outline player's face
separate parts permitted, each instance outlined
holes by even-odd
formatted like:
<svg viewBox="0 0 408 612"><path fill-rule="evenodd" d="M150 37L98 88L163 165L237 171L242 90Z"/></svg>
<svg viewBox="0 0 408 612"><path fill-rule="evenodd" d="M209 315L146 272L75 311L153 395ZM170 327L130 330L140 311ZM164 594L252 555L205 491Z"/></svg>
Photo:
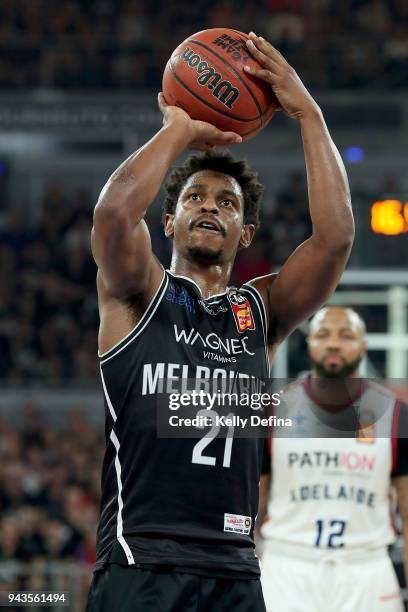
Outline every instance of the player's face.
<svg viewBox="0 0 408 612"><path fill-rule="evenodd" d="M209 264L219 264L230 261L234 258L239 245L249 246L254 232L254 226L243 224L244 200L242 190L238 182L233 177L214 171L205 170L196 173L189 177L181 191L177 205L175 215L166 215L166 236L174 236L175 248L177 252L190 259Z"/></svg>
<svg viewBox="0 0 408 612"><path fill-rule="evenodd" d="M366 349L366 343L364 337L364 329L360 320L354 312L340 308L330 308L322 310L314 321L308 339L309 355L314 369L318 376L330 378L339 378L357 375L359 365Z"/></svg>

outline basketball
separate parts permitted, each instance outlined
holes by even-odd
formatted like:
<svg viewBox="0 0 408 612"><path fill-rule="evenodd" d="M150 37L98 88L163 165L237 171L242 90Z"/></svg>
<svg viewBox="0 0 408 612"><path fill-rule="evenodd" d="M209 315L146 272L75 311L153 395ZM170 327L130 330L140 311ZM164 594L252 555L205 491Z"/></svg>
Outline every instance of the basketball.
<svg viewBox="0 0 408 612"><path fill-rule="evenodd" d="M166 65L163 77L163 93L167 103L183 108L193 119L209 122L224 131L232 131L241 135L244 140L254 136L269 123L279 104L269 84L245 72L243 66L248 65L256 69L261 67L257 61L253 59L246 46L247 34L233 29L216 28L202 31L190 36L175 49Z"/></svg>

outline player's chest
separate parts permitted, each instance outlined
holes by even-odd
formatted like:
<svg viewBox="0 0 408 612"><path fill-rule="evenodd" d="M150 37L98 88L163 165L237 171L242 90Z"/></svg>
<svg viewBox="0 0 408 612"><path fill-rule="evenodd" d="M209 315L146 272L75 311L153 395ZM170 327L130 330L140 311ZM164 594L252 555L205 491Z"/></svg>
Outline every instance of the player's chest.
<svg viewBox="0 0 408 612"><path fill-rule="evenodd" d="M172 289L166 296L157 315L157 320L161 346L166 346L166 351L183 356L188 362L192 361L206 364L210 367L227 366L236 367L238 363L253 364L259 376L259 361L265 360L265 346L263 329L257 314L247 298L241 298L241 294L228 295L210 302L206 302L191 294L176 291Z"/></svg>

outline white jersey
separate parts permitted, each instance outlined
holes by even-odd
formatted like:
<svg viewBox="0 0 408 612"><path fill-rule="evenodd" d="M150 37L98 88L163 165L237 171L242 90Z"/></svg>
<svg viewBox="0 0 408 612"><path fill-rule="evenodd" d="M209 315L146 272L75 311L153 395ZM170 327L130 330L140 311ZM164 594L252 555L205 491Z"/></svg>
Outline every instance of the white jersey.
<svg viewBox="0 0 408 612"><path fill-rule="evenodd" d="M313 399L308 379L291 384L284 394L286 410L295 423L293 437L273 435L270 441L272 483L267 511L267 517L261 529L262 538L286 544L313 548L315 555L320 549L324 555L330 549L365 551L386 546L394 541L394 531L391 518L391 475L396 449L395 428L397 424L399 403L390 391L373 383L364 383L360 397L354 406L358 405L359 422L363 423L368 413L375 422L352 437L315 437L319 435L327 435L328 412Z"/></svg>

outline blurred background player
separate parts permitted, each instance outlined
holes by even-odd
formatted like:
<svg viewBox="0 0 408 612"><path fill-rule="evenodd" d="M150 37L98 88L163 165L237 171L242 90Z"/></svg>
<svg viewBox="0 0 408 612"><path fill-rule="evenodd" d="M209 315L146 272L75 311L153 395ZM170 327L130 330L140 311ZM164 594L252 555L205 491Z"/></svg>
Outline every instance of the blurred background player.
<svg viewBox="0 0 408 612"><path fill-rule="evenodd" d="M408 409L385 387L360 379L360 364L366 352L365 323L353 309L341 307L325 307L316 314L311 322L307 342L312 369L310 375L291 384L285 391L283 411L294 418L293 438L271 435L261 483L259 520L265 517L261 528L264 550L262 560L262 584L268 612L373 612L388 611L399 612L403 609L397 579L386 549L396 538L392 523L392 485L396 491L404 527L406 560L408 547Z"/></svg>

